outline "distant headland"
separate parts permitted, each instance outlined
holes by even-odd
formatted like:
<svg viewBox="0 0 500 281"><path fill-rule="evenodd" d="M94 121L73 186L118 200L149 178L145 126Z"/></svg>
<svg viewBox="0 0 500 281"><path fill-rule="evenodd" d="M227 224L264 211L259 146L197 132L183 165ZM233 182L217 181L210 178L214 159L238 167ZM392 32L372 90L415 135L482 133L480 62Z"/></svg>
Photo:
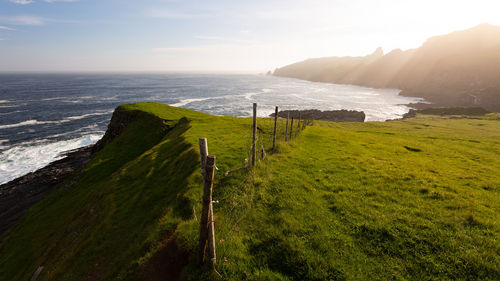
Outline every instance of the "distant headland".
<svg viewBox="0 0 500 281"><path fill-rule="evenodd" d="M487 24L482 24L470 29L430 38L420 48L403 51L398 49L385 54L380 47L372 54L360 57L334 57L314 58L282 67L275 70L273 76L287 77L319 82L327 82L341 84L349 84L377 88L396 88L402 90L401 95L416 97L421 97L437 105L446 106L480 106L492 111L500 111L500 27Z"/></svg>

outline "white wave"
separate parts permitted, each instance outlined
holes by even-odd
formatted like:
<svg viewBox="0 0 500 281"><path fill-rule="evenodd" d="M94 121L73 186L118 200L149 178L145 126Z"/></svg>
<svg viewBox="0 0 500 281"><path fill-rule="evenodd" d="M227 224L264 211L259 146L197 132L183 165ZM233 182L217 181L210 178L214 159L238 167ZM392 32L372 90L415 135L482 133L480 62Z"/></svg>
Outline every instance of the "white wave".
<svg viewBox="0 0 500 281"><path fill-rule="evenodd" d="M13 108L18 107L21 105L0 105L0 108Z"/></svg>
<svg viewBox="0 0 500 281"><path fill-rule="evenodd" d="M107 97L100 97L99 99L103 101L116 100L118 99L118 97L116 94L115 96Z"/></svg>
<svg viewBox="0 0 500 281"><path fill-rule="evenodd" d="M194 102L204 101L209 99L211 98L194 98L192 99L187 99L181 100L177 103L172 104L168 104L171 106L180 107L188 104Z"/></svg>
<svg viewBox="0 0 500 281"><path fill-rule="evenodd" d="M0 115L4 116L2 115L7 115L17 113L26 112L23 110L16 110L16 111L1 113L0 114Z"/></svg>
<svg viewBox="0 0 500 281"><path fill-rule="evenodd" d="M29 145L20 145L4 151L0 154L0 184L8 182L16 178L37 170L45 166L54 161L64 158L65 157L60 155L64 152L93 144L97 142L102 136L102 134L93 134L69 140L54 142L46 142Z"/></svg>
<svg viewBox="0 0 500 281"><path fill-rule="evenodd" d="M93 116L106 115L111 113L114 111L105 111L101 112L98 112L85 114L77 116L71 116L64 119L61 121L70 121L83 119L88 117Z"/></svg>
<svg viewBox="0 0 500 281"><path fill-rule="evenodd" d="M17 127L26 126L40 125L47 124L58 124L65 123L86 118L92 116L106 115L112 113L112 111L106 111L102 112L98 112L74 116L67 117L61 120L53 121L47 121L29 120L13 124L1 125L0 124L0 129L4 129Z"/></svg>
<svg viewBox="0 0 500 281"><path fill-rule="evenodd" d="M39 100L41 101L51 101L65 99L65 97L53 97L51 98L43 98Z"/></svg>
<svg viewBox="0 0 500 281"><path fill-rule="evenodd" d="M0 100L0 103L7 103L11 101L5 100Z"/></svg>
<svg viewBox="0 0 500 281"><path fill-rule="evenodd" d="M14 128L15 127L28 126L44 124L53 123L53 121L44 121L32 120L29 120L18 123L5 125L0 125L0 129Z"/></svg>
<svg viewBox="0 0 500 281"><path fill-rule="evenodd" d="M252 92L248 92L250 93L246 93L242 95L240 96L242 96L247 100L252 100L252 97L258 94L259 93Z"/></svg>
<svg viewBox="0 0 500 281"><path fill-rule="evenodd" d="M102 130L99 130L99 128L97 124L93 124L88 126L82 127L76 130L63 133L56 134L54 135L50 135L49 139L53 139L63 137L69 136L81 133L83 132L91 134L97 134L102 135L106 132Z"/></svg>

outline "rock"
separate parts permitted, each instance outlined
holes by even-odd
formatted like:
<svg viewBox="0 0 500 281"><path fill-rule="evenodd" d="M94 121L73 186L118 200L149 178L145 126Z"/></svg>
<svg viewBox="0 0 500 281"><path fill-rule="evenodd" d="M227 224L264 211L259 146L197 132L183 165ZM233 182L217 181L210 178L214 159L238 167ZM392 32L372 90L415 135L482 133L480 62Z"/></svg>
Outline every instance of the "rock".
<svg viewBox="0 0 500 281"><path fill-rule="evenodd" d="M286 118L289 113L291 118L298 119L299 117L299 112L301 118L311 120L320 120L338 122L364 122L365 118L365 113L361 111L347 110L322 111L315 109L309 110L292 110L280 111L277 117ZM269 116L274 117L274 113Z"/></svg>

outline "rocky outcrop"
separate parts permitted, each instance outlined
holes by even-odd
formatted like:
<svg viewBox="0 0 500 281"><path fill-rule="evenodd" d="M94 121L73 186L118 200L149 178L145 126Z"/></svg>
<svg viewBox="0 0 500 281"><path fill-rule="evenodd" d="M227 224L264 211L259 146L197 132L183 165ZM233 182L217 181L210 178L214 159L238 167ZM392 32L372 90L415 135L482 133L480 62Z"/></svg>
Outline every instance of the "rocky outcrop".
<svg viewBox="0 0 500 281"><path fill-rule="evenodd" d="M121 134L130 123L138 119L142 116L149 114L142 111L129 111L125 112L121 107L117 107L114 111L110 122L103 138L94 145L92 149L92 153L99 151L105 146ZM159 123L163 123L163 121L170 121L168 120L162 120L154 117ZM160 126L163 124L159 124Z"/></svg>
<svg viewBox="0 0 500 281"><path fill-rule="evenodd" d="M365 113L361 111L347 110L322 111L314 109L309 110L293 110L281 111L278 113L278 117L285 118L289 117L296 119L300 118L306 120L320 120L338 122L364 122L365 118ZM269 116L274 117L274 113Z"/></svg>
<svg viewBox="0 0 500 281"><path fill-rule="evenodd" d="M436 115L445 116L449 115L472 116L483 116L491 112L480 107L429 107L431 108L415 109L410 109L409 112L403 115L402 119L412 118L417 116L417 114L430 115Z"/></svg>

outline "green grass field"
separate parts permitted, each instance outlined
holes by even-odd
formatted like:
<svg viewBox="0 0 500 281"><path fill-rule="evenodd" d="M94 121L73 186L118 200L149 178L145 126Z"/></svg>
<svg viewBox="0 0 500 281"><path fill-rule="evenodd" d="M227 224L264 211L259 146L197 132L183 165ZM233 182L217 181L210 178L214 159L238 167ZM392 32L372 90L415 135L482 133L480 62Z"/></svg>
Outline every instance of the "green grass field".
<svg viewBox="0 0 500 281"><path fill-rule="evenodd" d="M20 222L0 238L0 280L29 280L39 265L45 267L37 280L173 280L177 277L188 280L221 279L207 267L199 268L196 263L196 253L202 192L198 150L198 137L208 137L209 152L216 155L218 168L214 190L216 230L217 269L225 280L498 280L500 273L500 115L496 114L466 118L454 116L421 116L401 121L357 123L314 122L289 143L283 143L283 120L280 119L278 151L271 152L272 119L259 118L259 146L264 146L269 154L252 170L246 169L251 141L251 119L214 116L152 103L123 105L118 111L121 115L135 115L134 119L120 136L95 155L85 169L68 181L77 182L72 188L61 188L33 207ZM172 243L180 249L173 251Z"/></svg>

